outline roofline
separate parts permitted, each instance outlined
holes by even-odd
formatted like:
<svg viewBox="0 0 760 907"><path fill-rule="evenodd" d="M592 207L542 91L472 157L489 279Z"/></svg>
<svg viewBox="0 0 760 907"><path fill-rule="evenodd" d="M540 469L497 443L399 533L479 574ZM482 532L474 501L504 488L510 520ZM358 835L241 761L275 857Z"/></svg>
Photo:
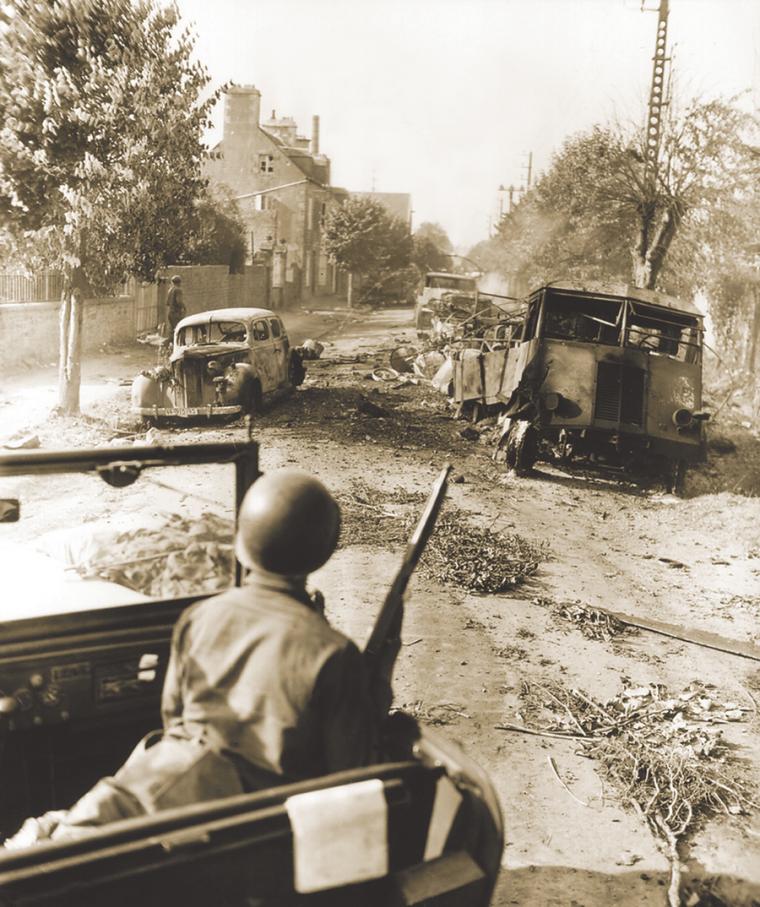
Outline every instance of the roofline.
<svg viewBox="0 0 760 907"><path fill-rule="evenodd" d="M184 326L200 323L208 323L217 320L227 320L233 318L244 319L258 317L269 317L277 314L271 310L258 307L229 307L227 308L206 310L201 312L191 314L182 319L177 325L177 329Z"/></svg>
<svg viewBox="0 0 760 907"><path fill-rule="evenodd" d="M546 290L552 290L562 293L567 293L599 298L624 299L642 304L675 311L704 320L704 316L692 302L684 300L656 291L635 287L631 285L621 285L615 288L611 287L601 287L597 289L590 287L575 287L558 282L540 286L528 294L528 298L532 298L539 293ZM661 299L652 299L648 294L657 295Z"/></svg>
<svg viewBox="0 0 760 907"><path fill-rule="evenodd" d="M270 186L269 189L260 189L256 192L247 192L243 195L236 195L234 200L238 202L246 198L254 198L258 195L265 195L270 192L276 192L282 189L289 189L293 186L301 186L305 183L313 183L321 189L329 189L330 187L325 183L321 183L309 176L305 176L302 180L295 180L291 183L284 183L280 186Z"/></svg>

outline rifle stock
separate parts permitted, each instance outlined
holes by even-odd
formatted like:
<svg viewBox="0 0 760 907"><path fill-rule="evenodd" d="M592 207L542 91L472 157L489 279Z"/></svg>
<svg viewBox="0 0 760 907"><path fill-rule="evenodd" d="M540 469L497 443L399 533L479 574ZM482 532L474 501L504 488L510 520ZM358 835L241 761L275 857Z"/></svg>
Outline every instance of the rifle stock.
<svg viewBox="0 0 760 907"><path fill-rule="evenodd" d="M390 630L403 607L403 597L410 579L428 542L444 499L451 466L446 465L436 480L421 517L406 548L402 561L377 617L364 654L371 661L376 660L386 641Z"/></svg>

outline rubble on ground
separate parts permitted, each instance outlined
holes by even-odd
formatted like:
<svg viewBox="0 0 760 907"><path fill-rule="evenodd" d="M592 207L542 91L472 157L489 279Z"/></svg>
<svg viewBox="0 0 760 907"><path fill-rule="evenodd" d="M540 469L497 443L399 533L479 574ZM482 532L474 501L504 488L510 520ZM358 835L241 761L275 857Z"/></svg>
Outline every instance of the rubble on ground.
<svg viewBox="0 0 760 907"><path fill-rule="evenodd" d="M422 571L441 583L476 593L498 593L515 587L537 571L539 563L546 557L546 550L517 534L506 534L475 526L460 512L447 509L439 518L421 562Z"/></svg>
<svg viewBox="0 0 760 907"><path fill-rule="evenodd" d="M550 607L555 617L573 623L586 638L607 641L619 636L636 632L635 628L630 627L608 612L584 603L579 600L571 601L556 601L550 598L539 597L532 600L536 604Z"/></svg>
<svg viewBox="0 0 760 907"><path fill-rule="evenodd" d="M604 779L611 783L620 797L646 821L671 863L671 882L669 898L670 907L679 907L680 866L678 846L703 818L720 815L742 815L758 807L756 792L743 776L741 764L723 737L722 726L744 720L753 709L734 701L708 684L694 682L680 692L671 692L662 684L650 683L637 687L627 687L611 699L601 700L578 689L567 689L559 685L523 684L522 695L528 713L549 716L542 726L531 730L563 734L580 741L584 754L595 760Z"/></svg>
<svg viewBox="0 0 760 907"><path fill-rule="evenodd" d="M446 585L476 593L501 592L516 586L535 573L541 560L545 558L545 550L516 534L506 534L476 527L461 513L448 504L436 524L420 563L420 572ZM427 497L424 493L399 490L390 493L374 489L363 483L354 483L349 490L339 495L342 515L341 546L358 545L393 547L405 544L411 536Z"/></svg>

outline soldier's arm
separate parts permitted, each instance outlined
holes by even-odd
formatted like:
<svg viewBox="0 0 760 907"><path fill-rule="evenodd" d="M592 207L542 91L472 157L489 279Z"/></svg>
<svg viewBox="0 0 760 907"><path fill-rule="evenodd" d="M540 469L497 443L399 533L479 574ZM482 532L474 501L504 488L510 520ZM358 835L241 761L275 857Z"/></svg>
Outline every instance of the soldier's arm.
<svg viewBox="0 0 760 907"><path fill-rule="evenodd" d="M187 641L189 627L188 612L185 612L178 620L173 630L169 661L163 687L161 701L161 713L164 727L168 727L175 720L181 717L183 708L182 685L183 664L184 658L183 654Z"/></svg>
<svg viewBox="0 0 760 907"><path fill-rule="evenodd" d="M328 773L368 765L381 760L381 730L392 696L389 685L381 684L381 689L377 689L368 672L363 657L354 644L349 642L346 646L335 652L324 664L318 676L313 697L313 704L319 713L325 769Z"/></svg>

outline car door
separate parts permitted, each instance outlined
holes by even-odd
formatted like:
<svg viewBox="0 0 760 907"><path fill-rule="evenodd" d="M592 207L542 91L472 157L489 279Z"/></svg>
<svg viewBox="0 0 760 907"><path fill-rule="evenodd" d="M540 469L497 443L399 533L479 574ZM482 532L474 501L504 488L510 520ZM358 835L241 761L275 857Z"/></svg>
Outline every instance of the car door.
<svg viewBox="0 0 760 907"><path fill-rule="evenodd" d="M270 330L273 343L275 360L277 371L277 376L278 386L282 386L287 383L289 376L289 363L290 349L289 340L283 324L278 316L274 316L269 319Z"/></svg>
<svg viewBox="0 0 760 907"><path fill-rule="evenodd" d="M279 387L278 366L275 348L270 325L266 317L261 317L252 322L250 332L250 340L252 362L261 382L261 389L263 393L267 393Z"/></svg>

